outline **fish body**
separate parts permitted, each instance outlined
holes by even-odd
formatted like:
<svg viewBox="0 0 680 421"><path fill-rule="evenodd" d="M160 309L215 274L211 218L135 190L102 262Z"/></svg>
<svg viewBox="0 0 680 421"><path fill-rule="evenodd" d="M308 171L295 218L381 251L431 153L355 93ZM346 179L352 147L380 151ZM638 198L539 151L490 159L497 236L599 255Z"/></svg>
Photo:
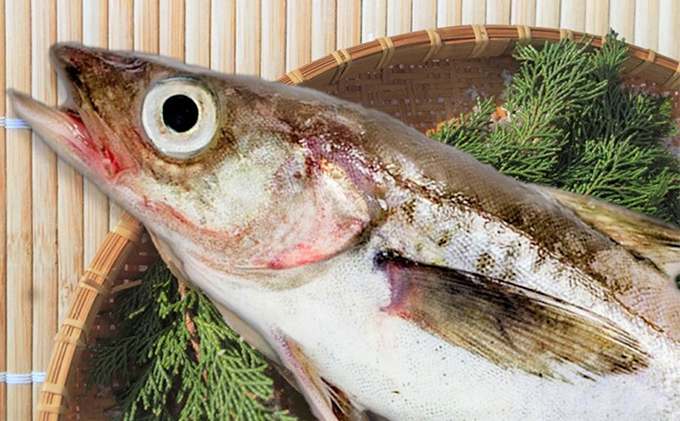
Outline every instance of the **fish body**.
<svg viewBox="0 0 680 421"><path fill-rule="evenodd" d="M249 77L224 75L158 57L62 44L52 48L53 62L70 87L70 100L57 111L18 93L11 93L15 110L59 153L147 226L164 258L179 277L204 291L219 307L229 324L289 374L321 420L373 415L393 420L630 419L680 419L680 297L671 280L680 261L680 235L676 227L594 200L512 180L458 150L433 141L384 114L307 89L276 84Z"/></svg>

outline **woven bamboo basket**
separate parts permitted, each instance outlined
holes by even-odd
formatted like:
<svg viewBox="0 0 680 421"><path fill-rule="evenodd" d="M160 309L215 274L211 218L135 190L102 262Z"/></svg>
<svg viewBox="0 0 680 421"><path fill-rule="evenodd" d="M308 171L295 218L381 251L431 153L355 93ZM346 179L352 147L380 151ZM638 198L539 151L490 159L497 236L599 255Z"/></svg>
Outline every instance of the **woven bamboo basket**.
<svg viewBox="0 0 680 421"><path fill-rule="evenodd" d="M432 29L383 38L335 52L289 73L279 79L281 83L299 85L320 90L390 114L422 131L429 129L474 105L476 96L494 95L497 99L506 88L509 77L518 67L510 56L517 44L531 44L539 48L546 41L556 41L564 38L579 39L583 34L567 30L514 26L492 26L473 25ZM147 267L158 255L143 226L130 215L125 214L114 229L110 232L80 282L67 316L61 324L40 398L37 414L38 420L77 419L90 420L107 419L106 409L115 401L109 392L85 389L82 369L88 356L87 344L114 333L115 326L102 310L115 305L115 292L137 285ZM675 118L680 122L680 63L650 50L631 46L625 68L626 82L656 92L674 96ZM602 38L594 37L593 48L601 48ZM680 146L676 138L674 146Z"/></svg>

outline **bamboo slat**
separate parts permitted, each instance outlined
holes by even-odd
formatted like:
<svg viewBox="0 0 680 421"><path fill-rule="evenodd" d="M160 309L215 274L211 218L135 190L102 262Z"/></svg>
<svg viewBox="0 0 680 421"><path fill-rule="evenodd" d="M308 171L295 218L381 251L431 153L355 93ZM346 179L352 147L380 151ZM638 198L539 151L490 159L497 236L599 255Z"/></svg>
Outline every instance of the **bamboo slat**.
<svg viewBox="0 0 680 421"><path fill-rule="evenodd" d="M286 3L276 0L262 0L262 39L272 40L266 43L262 43L261 54L261 63L260 76L268 80L274 80L285 72L286 54L286 20L280 18L286 15Z"/></svg>
<svg viewBox="0 0 680 421"><path fill-rule="evenodd" d="M82 273L83 265L83 177L69 165L62 160L58 160L58 203L57 207L58 237L59 320L63 320L76 286L76 281ZM60 0L57 4L57 41L80 41L82 37L82 2L78 0ZM59 84L59 102L65 101L66 96L63 85Z"/></svg>
<svg viewBox="0 0 680 421"><path fill-rule="evenodd" d="M166 56L176 58L180 60L184 58L185 44L185 0L160 0L159 11L159 53Z"/></svg>
<svg viewBox="0 0 680 421"><path fill-rule="evenodd" d="M510 20L515 17L515 13L511 13L511 4L510 0L488 0L486 12L486 23L491 24L510 24ZM517 1L512 3L512 12L517 6Z"/></svg>
<svg viewBox="0 0 680 421"><path fill-rule="evenodd" d="M311 53L311 57L313 61L336 50L336 32L337 16L336 12L337 8L336 0L313 0L312 7L312 18ZM288 26L292 27L293 23L288 21ZM385 0L376 0L383 2Z"/></svg>
<svg viewBox="0 0 680 421"><path fill-rule="evenodd" d="M286 11L289 27L286 32L286 71L295 69L306 63L311 59L312 27L312 0L300 0L297 2L288 2Z"/></svg>
<svg viewBox="0 0 680 421"><path fill-rule="evenodd" d="M610 4L609 27L614 28L621 36L625 38L627 42L631 42L634 40L635 30L635 0L619 0Z"/></svg>
<svg viewBox="0 0 680 421"><path fill-rule="evenodd" d="M676 59L680 56L680 1L670 0L220 0L3 0L0 10L0 32L6 34L0 45L0 88L16 87L54 104L54 76L47 68L46 45L52 40L82 40L88 44L163 53L188 60L206 64L223 71L256 74L272 79L300 66L303 79L329 71L327 66L353 59L348 75L376 66L382 51L391 50L383 64L410 61L417 64L423 57L399 47L413 38L394 37L395 48L377 42L354 49L353 44L419 29L463 24L518 23L603 33L611 26L638 47L630 51L638 65L649 57L648 47L661 53L655 59L654 80L663 83L676 73L666 55ZM45 346L54 334L54 310L58 321L63 319L83 265L87 266L110 228L119 220L117 206L109 209L106 197L37 141L31 141L27 130L0 130L0 373L27 374L44 370ZM0 380L0 420L27 419L35 394L30 386L7 385ZM495 28L487 27L490 39L482 55L500 53L517 31L515 27ZM436 31L445 40L450 34L474 40L474 33L461 28ZM430 34L424 33L415 37L424 48L431 44ZM325 57L329 52L346 47L348 56ZM3 98L0 102L0 116L10 116ZM534 28L531 37L554 36ZM448 54L452 47L445 42L437 54ZM49 304L49 300L57 290L58 300ZM321 58L321 62L304 66L310 60ZM323 76L330 80L333 70Z"/></svg>
<svg viewBox="0 0 680 421"><path fill-rule="evenodd" d="M343 49L360 43L361 39L361 0L336 0L337 4L337 9L336 16L341 16L343 19L337 19L336 26L337 37L336 39L337 49ZM421 0L423 8L427 2L428 4L431 0Z"/></svg>
<svg viewBox="0 0 680 421"><path fill-rule="evenodd" d="M134 50L149 53L157 53L159 49L159 3L155 1L136 0L134 7Z"/></svg>
<svg viewBox="0 0 680 421"><path fill-rule="evenodd" d="M438 8L437 27L445 27L457 25L462 25L462 0L438 0ZM477 24L481 22L473 22Z"/></svg>
<svg viewBox="0 0 680 421"><path fill-rule="evenodd" d="M210 26L211 4L210 0L194 0L191 7L186 8L185 34L186 40L185 59L187 63L199 65L206 67L210 67L210 54L211 50L210 41Z"/></svg>
<svg viewBox="0 0 680 421"><path fill-rule="evenodd" d="M387 35L390 36L407 32L411 30L412 16L412 4L411 0L387 0Z"/></svg>
<svg viewBox="0 0 680 421"><path fill-rule="evenodd" d="M40 257L33 259L33 346L31 371L45 372L48 366L52 345L52 337L58 326L58 287L57 274L54 269L57 265L57 187L54 181L57 176L57 156L35 134L33 138L32 209L33 224L32 231L32 241L33 255ZM33 2L31 11L32 55L31 72L32 95L48 104L55 105L57 95L56 78L50 66L47 50L56 41L55 1ZM33 406L37 405L41 384L33 383Z"/></svg>
<svg viewBox="0 0 680 421"><path fill-rule="evenodd" d="M426 29L436 27L437 19L437 0L421 0L413 4L412 17L412 29L413 31Z"/></svg>
<svg viewBox="0 0 680 421"><path fill-rule="evenodd" d="M536 24L536 0L513 0L512 5L511 12L511 16L510 23L514 24L527 25L532 26Z"/></svg>
<svg viewBox="0 0 680 421"><path fill-rule="evenodd" d="M108 12L109 16L109 48L124 50L132 50L134 46L134 0L109 0L109 8ZM109 202L109 225L111 229L120 219L123 213L122 208L112 201Z"/></svg>
<svg viewBox="0 0 680 421"><path fill-rule="evenodd" d="M483 1L467 0L462 0L462 24L476 24L485 23L487 3Z"/></svg>
<svg viewBox="0 0 680 421"><path fill-rule="evenodd" d="M370 0L362 2L362 20L361 24L362 30L362 42L366 42L386 35L386 24L387 0ZM313 54L314 59L320 58L323 54ZM325 54L329 53L335 48L330 48ZM323 0L317 0L315 1L324 4Z"/></svg>
<svg viewBox="0 0 680 421"><path fill-rule="evenodd" d="M261 7L260 0L236 0L236 25L235 38L236 42L235 59L235 69L236 73L254 75L258 75L260 71L260 41L261 25L260 21Z"/></svg>
<svg viewBox="0 0 680 421"><path fill-rule="evenodd" d="M587 0L571 0L569 1L562 1L561 4L560 27L578 31L585 31L586 1Z"/></svg>
<svg viewBox="0 0 680 421"><path fill-rule="evenodd" d="M6 130L0 130L0 373L7 373L7 347L8 343L7 314L7 223L6 176ZM6 84L6 41L9 31L6 32L5 17L6 4L4 2L0 8L0 34L4 35L0 40L0 92L5 92ZM7 386L5 382L0 382L0 421L7 421ZM6 95L0 95L0 115L7 116Z"/></svg>
<svg viewBox="0 0 680 421"><path fill-rule="evenodd" d="M7 283L7 368L8 373L26 374L32 371L32 275L32 226L31 161L32 154L31 133L26 130L16 130L7 132L6 143L6 203L7 245L6 256L8 262L6 275ZM30 2L14 2L9 4L6 10L6 83L8 87L27 92L31 91L31 72L25 71L31 67L31 42L30 21ZM8 420L28 420L32 415L32 388L30 384L8 385L6 407ZM10 112L9 117L16 117Z"/></svg>
<svg viewBox="0 0 680 421"><path fill-rule="evenodd" d="M213 0L212 7L213 12L211 18L211 44L212 48L211 61L211 68L228 73L235 73L235 39L236 17L236 0Z"/></svg>
<svg viewBox="0 0 680 421"><path fill-rule="evenodd" d="M658 33L665 36L659 36L657 49L659 53L673 57L680 56L680 27L680 2L676 0L661 0L660 5L660 9L664 13L660 13Z"/></svg>
<svg viewBox="0 0 680 421"><path fill-rule="evenodd" d="M609 0L587 0L586 5L586 14L585 31L592 34L603 35L609 31L609 15L610 7Z"/></svg>
<svg viewBox="0 0 680 421"><path fill-rule="evenodd" d="M636 0L635 21L635 36L633 43L638 46L656 50L658 46L659 33L658 30L660 15L660 4L659 0ZM667 35L674 36L670 34Z"/></svg>
<svg viewBox="0 0 680 421"><path fill-rule="evenodd" d="M87 266L110 229L109 216L109 202L107 197L92 183L85 178L83 188L83 229L84 233L83 244L83 266ZM104 47L108 47L108 0L83 2L83 42L88 45Z"/></svg>
<svg viewBox="0 0 680 421"><path fill-rule="evenodd" d="M536 26L543 27L551 27L553 28L566 27L560 23L560 0L536 0Z"/></svg>

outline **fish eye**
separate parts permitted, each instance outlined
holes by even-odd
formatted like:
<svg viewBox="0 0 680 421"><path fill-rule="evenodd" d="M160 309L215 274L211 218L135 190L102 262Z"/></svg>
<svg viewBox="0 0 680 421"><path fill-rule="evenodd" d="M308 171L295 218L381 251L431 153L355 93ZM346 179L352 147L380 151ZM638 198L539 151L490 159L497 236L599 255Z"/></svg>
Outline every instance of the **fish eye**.
<svg viewBox="0 0 680 421"><path fill-rule="evenodd" d="M175 158L188 158L195 155L208 147L214 138L217 128L217 107L215 98L211 91L196 79L185 77L167 79L157 83L147 92L142 105L142 124L147 136L155 148L165 155Z"/></svg>
<svg viewBox="0 0 680 421"><path fill-rule="evenodd" d="M198 123L199 115L198 105L188 96L180 94L181 95L174 95L166 99L162 106L163 123L170 129L178 133L182 133L190 130Z"/></svg>

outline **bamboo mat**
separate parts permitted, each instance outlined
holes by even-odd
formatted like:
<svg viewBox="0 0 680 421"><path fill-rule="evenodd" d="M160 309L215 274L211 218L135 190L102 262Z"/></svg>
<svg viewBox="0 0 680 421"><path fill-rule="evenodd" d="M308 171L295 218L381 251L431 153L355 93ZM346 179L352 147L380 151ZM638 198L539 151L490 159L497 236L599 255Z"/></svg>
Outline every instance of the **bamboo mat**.
<svg viewBox="0 0 680 421"><path fill-rule="evenodd" d="M270 80L332 51L384 36L432 27L465 24L520 24L565 28L604 35L611 25L630 42L680 60L680 0L288 0L4 0L0 13L0 25L5 35L0 42L0 89L12 87L54 105L63 95L48 64L47 47L57 41L73 40L116 49L132 49L177 57L222 71L260 75ZM112 225L119 219L120 209L59 159L16 120L3 97L0 101L0 121L8 130L0 130L0 307L0 420L31 420L59 319L68 308L70 297L83 270Z"/></svg>

